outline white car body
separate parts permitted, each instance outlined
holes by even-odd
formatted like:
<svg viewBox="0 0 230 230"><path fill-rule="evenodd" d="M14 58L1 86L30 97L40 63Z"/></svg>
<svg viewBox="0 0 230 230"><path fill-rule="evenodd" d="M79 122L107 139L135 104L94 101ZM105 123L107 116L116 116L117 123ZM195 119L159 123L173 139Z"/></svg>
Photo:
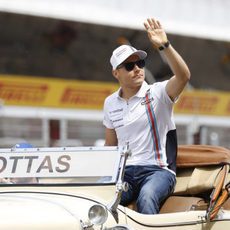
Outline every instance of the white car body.
<svg viewBox="0 0 230 230"><path fill-rule="evenodd" d="M0 185L0 228L6 230L31 230L70 229L132 230L152 229L171 230L198 230L211 230L230 229L230 208L226 205L229 201L227 197L224 205L220 206L214 216L210 214L213 210L208 203L202 206L194 204L192 209L181 209L184 204L175 202L196 199L196 190L198 194L206 192L210 197L210 189L214 190L219 184L218 178L225 178L218 196L220 197L226 189L227 182L230 180L228 163L230 158L230 153L228 149L209 146L196 146L188 146L190 149L188 154L183 148L179 148L178 159L179 168L175 192L164 204L160 213L155 215L147 215L136 212L134 207L124 207L119 204L121 192L128 186L123 182L123 176L126 159L131 153L127 145L123 148L111 147L77 147L55 148L9 149L0 149L0 177L2 181ZM202 160L196 161L198 157L208 153L211 157L217 154L219 162L205 160L205 166ZM180 155L184 153L196 162L191 163L187 162L183 165L187 158ZM173 204L170 210L167 206L170 199ZM38 178L37 182L30 183L31 178ZM225 165L227 171L223 172L223 165ZM199 155L191 157L192 152ZM219 158L218 151L222 151ZM210 150L214 152L212 156ZM205 172L203 175L203 167Z"/></svg>

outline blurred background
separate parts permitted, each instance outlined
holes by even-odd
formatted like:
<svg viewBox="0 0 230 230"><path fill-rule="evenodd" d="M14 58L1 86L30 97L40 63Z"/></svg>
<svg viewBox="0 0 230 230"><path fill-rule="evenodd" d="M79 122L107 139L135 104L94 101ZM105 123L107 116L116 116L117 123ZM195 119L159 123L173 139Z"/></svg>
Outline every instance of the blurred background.
<svg viewBox="0 0 230 230"><path fill-rule="evenodd" d="M0 0L0 147L12 147L15 143L25 140L36 146L61 146L104 145L104 128L102 124L103 114L103 100L119 87L112 75L109 60L113 49L121 44L130 44L147 52L148 56L146 64L146 80L151 83L168 79L172 73L158 52L151 47L142 24L149 17L154 17L160 20L168 35L169 40L186 61L192 74L191 81L175 106L175 118L177 126L179 144L204 144L219 145L230 148L230 23L230 0L146 0L142 1L132 0L21 0Z"/></svg>

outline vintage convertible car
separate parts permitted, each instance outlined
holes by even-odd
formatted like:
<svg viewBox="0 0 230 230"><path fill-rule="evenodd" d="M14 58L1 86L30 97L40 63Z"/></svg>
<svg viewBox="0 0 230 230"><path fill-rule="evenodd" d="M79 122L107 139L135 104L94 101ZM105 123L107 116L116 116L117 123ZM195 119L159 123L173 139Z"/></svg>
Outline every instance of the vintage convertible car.
<svg viewBox="0 0 230 230"><path fill-rule="evenodd" d="M188 145L186 146L179 146L177 162L177 183L174 193L163 203L159 214L153 215L144 215L135 211L135 202L127 207L119 205L121 193L127 189L127 184L123 182L124 169L127 157L132 154L127 145L122 148L114 147L80 147L13 149L0 149L0 228L6 230L12 229L23 230L77 229L126 230L158 229L165 230L190 230L194 229L207 230L222 230L230 229L230 203L228 199L230 191L230 177L229 173L230 153L228 149L220 147L197 145Z"/></svg>

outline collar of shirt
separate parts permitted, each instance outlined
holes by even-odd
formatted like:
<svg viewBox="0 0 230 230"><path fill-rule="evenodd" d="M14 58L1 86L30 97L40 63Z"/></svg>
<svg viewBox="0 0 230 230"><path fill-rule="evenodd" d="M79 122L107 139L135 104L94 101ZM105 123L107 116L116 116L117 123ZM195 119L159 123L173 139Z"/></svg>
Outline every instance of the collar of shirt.
<svg viewBox="0 0 230 230"><path fill-rule="evenodd" d="M150 88L150 84L149 86L145 80L142 84L141 88L139 90L132 98L134 97L138 97L140 98L145 97L146 93L146 91ZM122 91L121 87L120 87L117 92L117 95L116 96L121 99L120 95L121 93L121 89Z"/></svg>

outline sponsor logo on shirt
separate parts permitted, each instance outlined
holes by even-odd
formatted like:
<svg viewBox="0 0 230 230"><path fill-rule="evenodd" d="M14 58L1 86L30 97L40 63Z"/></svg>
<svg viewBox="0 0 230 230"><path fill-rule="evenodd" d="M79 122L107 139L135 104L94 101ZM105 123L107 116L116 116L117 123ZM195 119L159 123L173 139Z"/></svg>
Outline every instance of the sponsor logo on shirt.
<svg viewBox="0 0 230 230"><path fill-rule="evenodd" d="M142 104L140 105L145 105L150 103L155 99L151 98L147 100L146 99L140 103Z"/></svg>
<svg viewBox="0 0 230 230"><path fill-rule="evenodd" d="M123 118L119 118L121 119L112 120L113 123L118 122L123 120Z"/></svg>
<svg viewBox="0 0 230 230"><path fill-rule="evenodd" d="M122 112L123 110L123 108L119 109L117 109L109 112L110 114L119 113L117 112Z"/></svg>

